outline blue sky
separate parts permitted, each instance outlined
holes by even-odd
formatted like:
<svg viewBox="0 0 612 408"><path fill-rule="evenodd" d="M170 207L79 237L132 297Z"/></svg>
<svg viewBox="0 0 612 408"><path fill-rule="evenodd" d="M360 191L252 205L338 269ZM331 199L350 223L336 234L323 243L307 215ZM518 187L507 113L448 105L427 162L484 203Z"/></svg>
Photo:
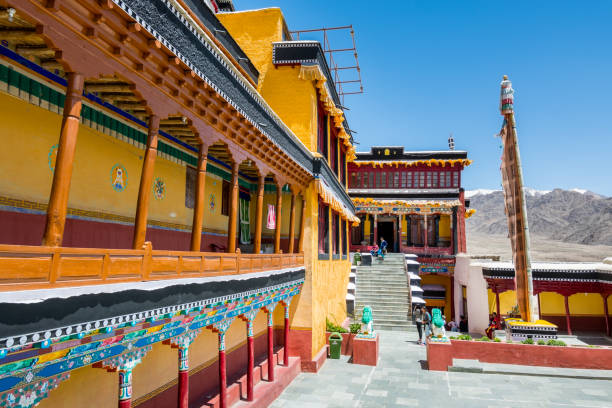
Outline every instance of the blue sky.
<svg viewBox="0 0 612 408"><path fill-rule="evenodd" d="M500 130L502 118L498 110L500 81L503 74L508 74L515 88L515 107L525 184L535 189L584 188L612 197L612 39L612 1L459 1L411 0L386 2L330 0L291 1L287 0L234 0L238 10L276 6L281 8L291 30L352 24L355 30L365 94L345 97L350 128L356 131L357 151L368 150L371 145L402 145L411 150L447 148L447 140L450 133L454 135L457 149L467 150L474 163L464 171L463 184L466 189L485 188L500 189L500 141L493 136ZM335 42L341 47L348 44L338 37Z"/></svg>

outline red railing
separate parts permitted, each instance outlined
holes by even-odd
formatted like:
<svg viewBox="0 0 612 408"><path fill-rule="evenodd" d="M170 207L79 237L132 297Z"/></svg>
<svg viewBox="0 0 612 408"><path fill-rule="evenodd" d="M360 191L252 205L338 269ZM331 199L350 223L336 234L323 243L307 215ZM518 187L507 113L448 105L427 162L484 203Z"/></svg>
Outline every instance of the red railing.
<svg viewBox="0 0 612 408"><path fill-rule="evenodd" d="M304 254L241 254L238 250L235 254L224 253L152 250L150 244L141 250L105 249L4 245L0 245L0 291L6 291L36 289L143 281L206 277L243 274L271 270L304 266Z"/></svg>

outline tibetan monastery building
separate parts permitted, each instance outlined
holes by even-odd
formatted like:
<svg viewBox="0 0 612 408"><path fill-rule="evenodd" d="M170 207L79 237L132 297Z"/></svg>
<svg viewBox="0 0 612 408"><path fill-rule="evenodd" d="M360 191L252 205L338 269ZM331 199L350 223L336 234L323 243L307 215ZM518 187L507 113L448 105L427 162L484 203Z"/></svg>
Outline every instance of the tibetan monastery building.
<svg viewBox="0 0 612 408"><path fill-rule="evenodd" d="M350 226L360 223L346 188L347 160L354 158L353 140L320 43L293 40L279 8L236 13L229 0L2 0L0 8L0 311L0 407L147 407L229 406L243 399L264 406L302 370L317 371L326 359L325 319L342 324L347 318L345 297L349 278L348 239Z"/></svg>
<svg viewBox="0 0 612 408"><path fill-rule="evenodd" d="M446 315L449 320L453 314L452 300L453 274L456 254L466 250L465 219L471 212L466 212L466 202L461 184L461 173L471 162L467 157L467 151L405 151L403 147L387 146L375 146L368 152L357 152L355 160L348 164L349 192L361 223L351 229L350 251L367 251L383 237L388 243L388 251L417 254L426 305L447 308Z"/></svg>

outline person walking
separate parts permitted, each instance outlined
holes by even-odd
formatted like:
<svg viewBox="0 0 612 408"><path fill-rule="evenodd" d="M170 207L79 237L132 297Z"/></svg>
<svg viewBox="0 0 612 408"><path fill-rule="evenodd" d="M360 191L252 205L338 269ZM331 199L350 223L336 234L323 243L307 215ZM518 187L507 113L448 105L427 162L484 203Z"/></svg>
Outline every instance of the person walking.
<svg viewBox="0 0 612 408"><path fill-rule="evenodd" d="M430 313L428 311L426 306L424 307L423 308L423 323L425 331L425 335L426 339L430 338L432 333L431 328L431 322L432 318Z"/></svg>
<svg viewBox="0 0 612 408"><path fill-rule="evenodd" d="M417 305L415 311L415 321L419 337L417 343L418 345L422 344L423 328L423 313L422 309L420 305Z"/></svg>
<svg viewBox="0 0 612 408"><path fill-rule="evenodd" d="M382 257L380 258L384 260L384 258L388 244L382 236L381 238L381 242L379 247L378 254Z"/></svg>

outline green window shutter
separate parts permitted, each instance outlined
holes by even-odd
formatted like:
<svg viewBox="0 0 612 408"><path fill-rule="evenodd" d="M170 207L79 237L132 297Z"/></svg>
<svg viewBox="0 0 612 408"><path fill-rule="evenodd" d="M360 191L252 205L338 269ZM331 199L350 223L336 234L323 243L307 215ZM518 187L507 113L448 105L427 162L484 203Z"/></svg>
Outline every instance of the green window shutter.
<svg viewBox="0 0 612 408"><path fill-rule="evenodd" d="M45 101L49 102L50 100L50 88L46 86L43 86L42 91L42 99Z"/></svg>
<svg viewBox="0 0 612 408"><path fill-rule="evenodd" d="M0 81L7 83L8 83L8 77L9 73L8 72L8 67L4 66L5 65L0 65Z"/></svg>
<svg viewBox="0 0 612 408"><path fill-rule="evenodd" d="M59 96L59 106L62 107L65 105L65 95L60 93Z"/></svg>
<svg viewBox="0 0 612 408"><path fill-rule="evenodd" d="M19 85L19 73L9 68L8 77L8 82L10 86L18 87Z"/></svg>
<svg viewBox="0 0 612 408"><path fill-rule="evenodd" d="M35 81L31 81L30 90L30 94L36 97L40 97L41 95L41 90L42 86L39 82Z"/></svg>
<svg viewBox="0 0 612 408"><path fill-rule="evenodd" d="M20 75L20 85L19 87L21 91L30 92L30 88L31 80L27 77L23 75Z"/></svg>

